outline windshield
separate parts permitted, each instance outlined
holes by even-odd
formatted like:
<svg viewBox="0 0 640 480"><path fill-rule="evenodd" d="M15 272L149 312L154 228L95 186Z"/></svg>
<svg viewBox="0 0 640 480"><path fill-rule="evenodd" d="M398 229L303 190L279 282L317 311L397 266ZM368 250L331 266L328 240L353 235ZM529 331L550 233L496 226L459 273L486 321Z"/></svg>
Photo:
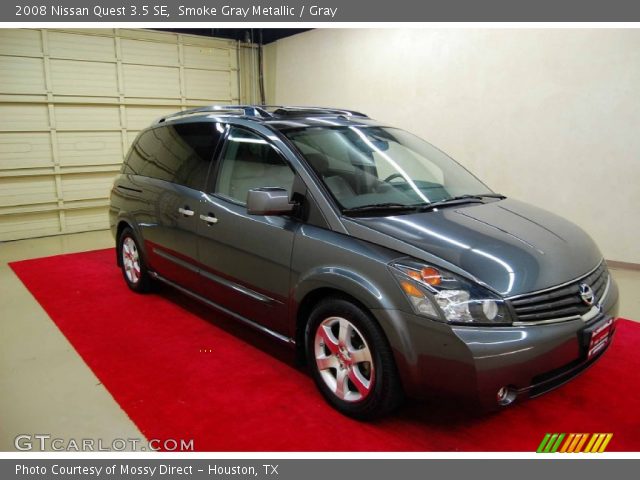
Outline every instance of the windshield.
<svg viewBox="0 0 640 480"><path fill-rule="evenodd" d="M435 147L413 135L395 128L342 126L329 127L312 127L285 133L311 165L341 207L345 210L373 205L404 205L411 206L426 205L460 196L490 194L491 190L459 164Z"/></svg>

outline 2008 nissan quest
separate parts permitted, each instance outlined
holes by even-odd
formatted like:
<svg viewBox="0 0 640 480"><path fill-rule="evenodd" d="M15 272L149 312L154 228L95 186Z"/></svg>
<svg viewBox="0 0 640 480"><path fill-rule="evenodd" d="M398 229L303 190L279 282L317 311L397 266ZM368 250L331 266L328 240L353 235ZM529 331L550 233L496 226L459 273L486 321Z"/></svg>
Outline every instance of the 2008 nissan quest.
<svg viewBox="0 0 640 480"><path fill-rule="evenodd" d="M595 361L609 346L615 327L619 292L595 243L580 228L558 216L494 192L443 152L405 131L383 125L358 112L325 108L241 106L212 106L163 117L136 137L111 194L110 223L117 242L117 259L128 287L137 292L147 291L155 281L164 282L247 325L255 327L295 347L306 358L317 386L331 406L355 418L371 418L392 411L406 394L417 398L437 394L476 400L488 407L510 404L519 397L534 397L566 382Z"/></svg>

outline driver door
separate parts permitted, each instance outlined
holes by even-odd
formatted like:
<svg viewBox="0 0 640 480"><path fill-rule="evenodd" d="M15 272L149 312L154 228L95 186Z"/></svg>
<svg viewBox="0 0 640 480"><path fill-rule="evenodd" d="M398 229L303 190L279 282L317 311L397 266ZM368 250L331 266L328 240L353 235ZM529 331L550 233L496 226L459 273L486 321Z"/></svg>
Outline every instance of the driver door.
<svg viewBox="0 0 640 480"><path fill-rule="evenodd" d="M214 302L242 316L284 335L288 335L287 318L287 302L290 284L290 260L294 237L300 223L290 216L262 216L248 215L246 207L247 194L250 189L261 187L282 187L291 192L295 173L283 157L268 140L250 131L236 127L231 127L220 158L214 188L202 197L199 205L198 248L202 279L201 284L202 294Z"/></svg>

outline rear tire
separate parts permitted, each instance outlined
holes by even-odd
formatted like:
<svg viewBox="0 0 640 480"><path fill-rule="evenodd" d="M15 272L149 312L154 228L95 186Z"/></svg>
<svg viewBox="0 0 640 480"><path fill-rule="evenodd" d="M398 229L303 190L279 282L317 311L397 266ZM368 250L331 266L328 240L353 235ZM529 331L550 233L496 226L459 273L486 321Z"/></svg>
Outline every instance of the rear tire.
<svg viewBox="0 0 640 480"><path fill-rule="evenodd" d="M138 293L145 293L150 291L152 286L152 279L145 264L138 242L131 228L127 227L121 233L118 239L117 247L119 261L124 279L130 289Z"/></svg>
<svg viewBox="0 0 640 480"><path fill-rule="evenodd" d="M399 406L403 398L403 394L393 355L381 327L366 311L348 300L332 296L321 301L312 311L306 329L306 356L316 385L328 403L345 415L362 420L378 418L391 412Z"/></svg>

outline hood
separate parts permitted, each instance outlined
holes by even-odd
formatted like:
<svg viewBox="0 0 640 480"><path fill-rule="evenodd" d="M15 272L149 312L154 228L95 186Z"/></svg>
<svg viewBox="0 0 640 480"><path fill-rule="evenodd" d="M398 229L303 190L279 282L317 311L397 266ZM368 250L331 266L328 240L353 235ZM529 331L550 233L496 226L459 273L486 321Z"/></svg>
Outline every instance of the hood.
<svg viewBox="0 0 640 480"><path fill-rule="evenodd" d="M380 244L408 255L417 256L424 261L432 261L435 257L456 266L507 297L548 288L573 280L595 268L602 259L602 255L593 241L582 229L561 217L536 207L511 199L506 199L483 204L468 204L462 207L451 207L429 212L382 217L350 218L346 225L349 233L361 239ZM418 249L406 248L407 244Z"/></svg>

